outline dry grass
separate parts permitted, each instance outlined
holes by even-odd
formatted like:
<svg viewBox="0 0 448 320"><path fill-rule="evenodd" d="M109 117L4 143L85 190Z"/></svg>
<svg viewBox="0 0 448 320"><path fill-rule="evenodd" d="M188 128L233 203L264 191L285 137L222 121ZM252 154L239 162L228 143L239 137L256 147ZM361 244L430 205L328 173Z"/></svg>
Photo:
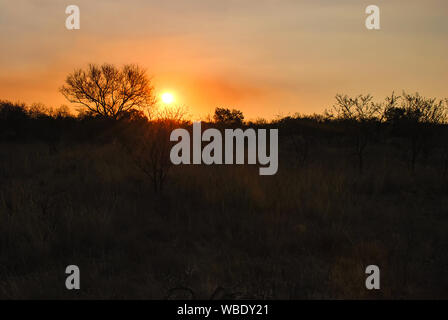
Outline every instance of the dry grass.
<svg viewBox="0 0 448 320"><path fill-rule="evenodd" d="M307 165L296 166L294 156L282 150L279 173L273 177L259 176L256 166L202 166L174 167L163 194L155 196L151 184L132 163L125 151L115 144L61 147L57 153L49 152L47 144L1 144L0 156L0 298L134 298L141 299L182 298L208 298L220 291L219 297L280 299L361 298L448 298L448 241L447 182L440 178L438 168L424 167L413 176L394 155L384 156L370 154L363 177L358 174L345 150L327 147L318 150ZM382 272L382 291L371 292L364 289L364 268L371 263L379 265ZM74 292L65 289L65 266L75 264L81 268L81 290Z"/></svg>

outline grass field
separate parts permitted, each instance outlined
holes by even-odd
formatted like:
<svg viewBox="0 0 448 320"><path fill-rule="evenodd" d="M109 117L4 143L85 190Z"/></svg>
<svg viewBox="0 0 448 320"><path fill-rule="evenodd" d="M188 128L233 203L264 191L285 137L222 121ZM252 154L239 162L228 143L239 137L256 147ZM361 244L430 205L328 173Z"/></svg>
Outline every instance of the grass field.
<svg viewBox="0 0 448 320"><path fill-rule="evenodd" d="M399 155L383 146L372 146L367 154L364 174L359 174L349 148L324 142L315 143L306 162L299 164L286 139L280 139L279 170L276 176L258 176L258 166L181 166L172 168L163 192L155 195L151 183L133 163L126 151L117 143L83 143L71 145L60 144L56 151L45 143L3 142L0 150L0 298L135 298L139 299L216 298L304 299L337 298L448 298L448 239L446 232L448 225L448 184L430 158L412 175ZM365 267L371 263L381 268L381 291L365 290ZM77 264L81 271L81 290L68 291L65 287L65 266Z"/></svg>

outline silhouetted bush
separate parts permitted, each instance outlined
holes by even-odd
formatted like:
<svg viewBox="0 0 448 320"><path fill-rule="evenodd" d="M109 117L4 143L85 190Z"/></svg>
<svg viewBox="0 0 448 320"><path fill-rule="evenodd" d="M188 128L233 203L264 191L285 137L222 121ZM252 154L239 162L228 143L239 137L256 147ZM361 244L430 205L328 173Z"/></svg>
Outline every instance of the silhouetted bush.
<svg viewBox="0 0 448 320"><path fill-rule="evenodd" d="M242 125L244 121L244 117L243 113L239 110L233 109L231 110L227 108L216 108L215 111L213 118L215 122L216 123L222 126L228 126L232 127L236 126L240 126Z"/></svg>

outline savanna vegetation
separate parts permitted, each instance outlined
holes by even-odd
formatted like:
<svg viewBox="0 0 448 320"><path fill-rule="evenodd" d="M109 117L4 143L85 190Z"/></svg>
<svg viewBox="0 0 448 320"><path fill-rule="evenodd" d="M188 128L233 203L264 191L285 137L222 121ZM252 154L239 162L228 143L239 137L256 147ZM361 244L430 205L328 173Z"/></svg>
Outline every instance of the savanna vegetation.
<svg viewBox="0 0 448 320"><path fill-rule="evenodd" d="M150 85L136 68L92 67L88 70L75 72L62 90L67 97L84 105L84 112L74 115L65 107L53 110L40 105L30 105L1 101L0 109L0 298L88 298L187 299L256 298L260 299L383 298L448 298L448 236L448 151L447 102L414 94L392 95L378 102L369 95L353 97L337 94L334 106L322 115L294 115L271 120L245 121L242 111L217 107L214 117L202 125L220 128L227 126L279 129L279 172L273 176L259 176L257 165L172 166L169 158L171 130L178 127L192 128L182 110L155 112ZM81 268L81 290L68 291L65 287L65 267L72 263ZM376 264L381 268L381 290L365 290L365 266ZM107 100L116 89L121 100ZM135 79L140 79L139 90L132 90Z"/></svg>

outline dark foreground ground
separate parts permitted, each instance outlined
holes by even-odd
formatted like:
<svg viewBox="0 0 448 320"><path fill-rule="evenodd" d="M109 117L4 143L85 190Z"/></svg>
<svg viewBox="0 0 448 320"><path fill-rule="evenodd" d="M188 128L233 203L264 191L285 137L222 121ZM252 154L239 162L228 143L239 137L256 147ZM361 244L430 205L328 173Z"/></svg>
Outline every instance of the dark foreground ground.
<svg viewBox="0 0 448 320"><path fill-rule="evenodd" d="M387 145L371 146L366 156L364 173L360 174L349 148L315 142L306 161L299 162L282 137L279 173L274 176L259 176L257 166L206 166L173 167L162 192L155 195L152 183L130 159L127 151L119 144L111 142L97 144L83 143L54 147L42 142L1 142L0 150L0 299L48 298L135 298L139 299L192 298L320 299L325 298L448 298L448 184L437 164L419 163L413 174L397 152L388 150ZM381 291L365 290L365 267L372 263L381 268ZM81 272L81 291L68 291L65 287L65 267L72 264L79 265Z"/></svg>

